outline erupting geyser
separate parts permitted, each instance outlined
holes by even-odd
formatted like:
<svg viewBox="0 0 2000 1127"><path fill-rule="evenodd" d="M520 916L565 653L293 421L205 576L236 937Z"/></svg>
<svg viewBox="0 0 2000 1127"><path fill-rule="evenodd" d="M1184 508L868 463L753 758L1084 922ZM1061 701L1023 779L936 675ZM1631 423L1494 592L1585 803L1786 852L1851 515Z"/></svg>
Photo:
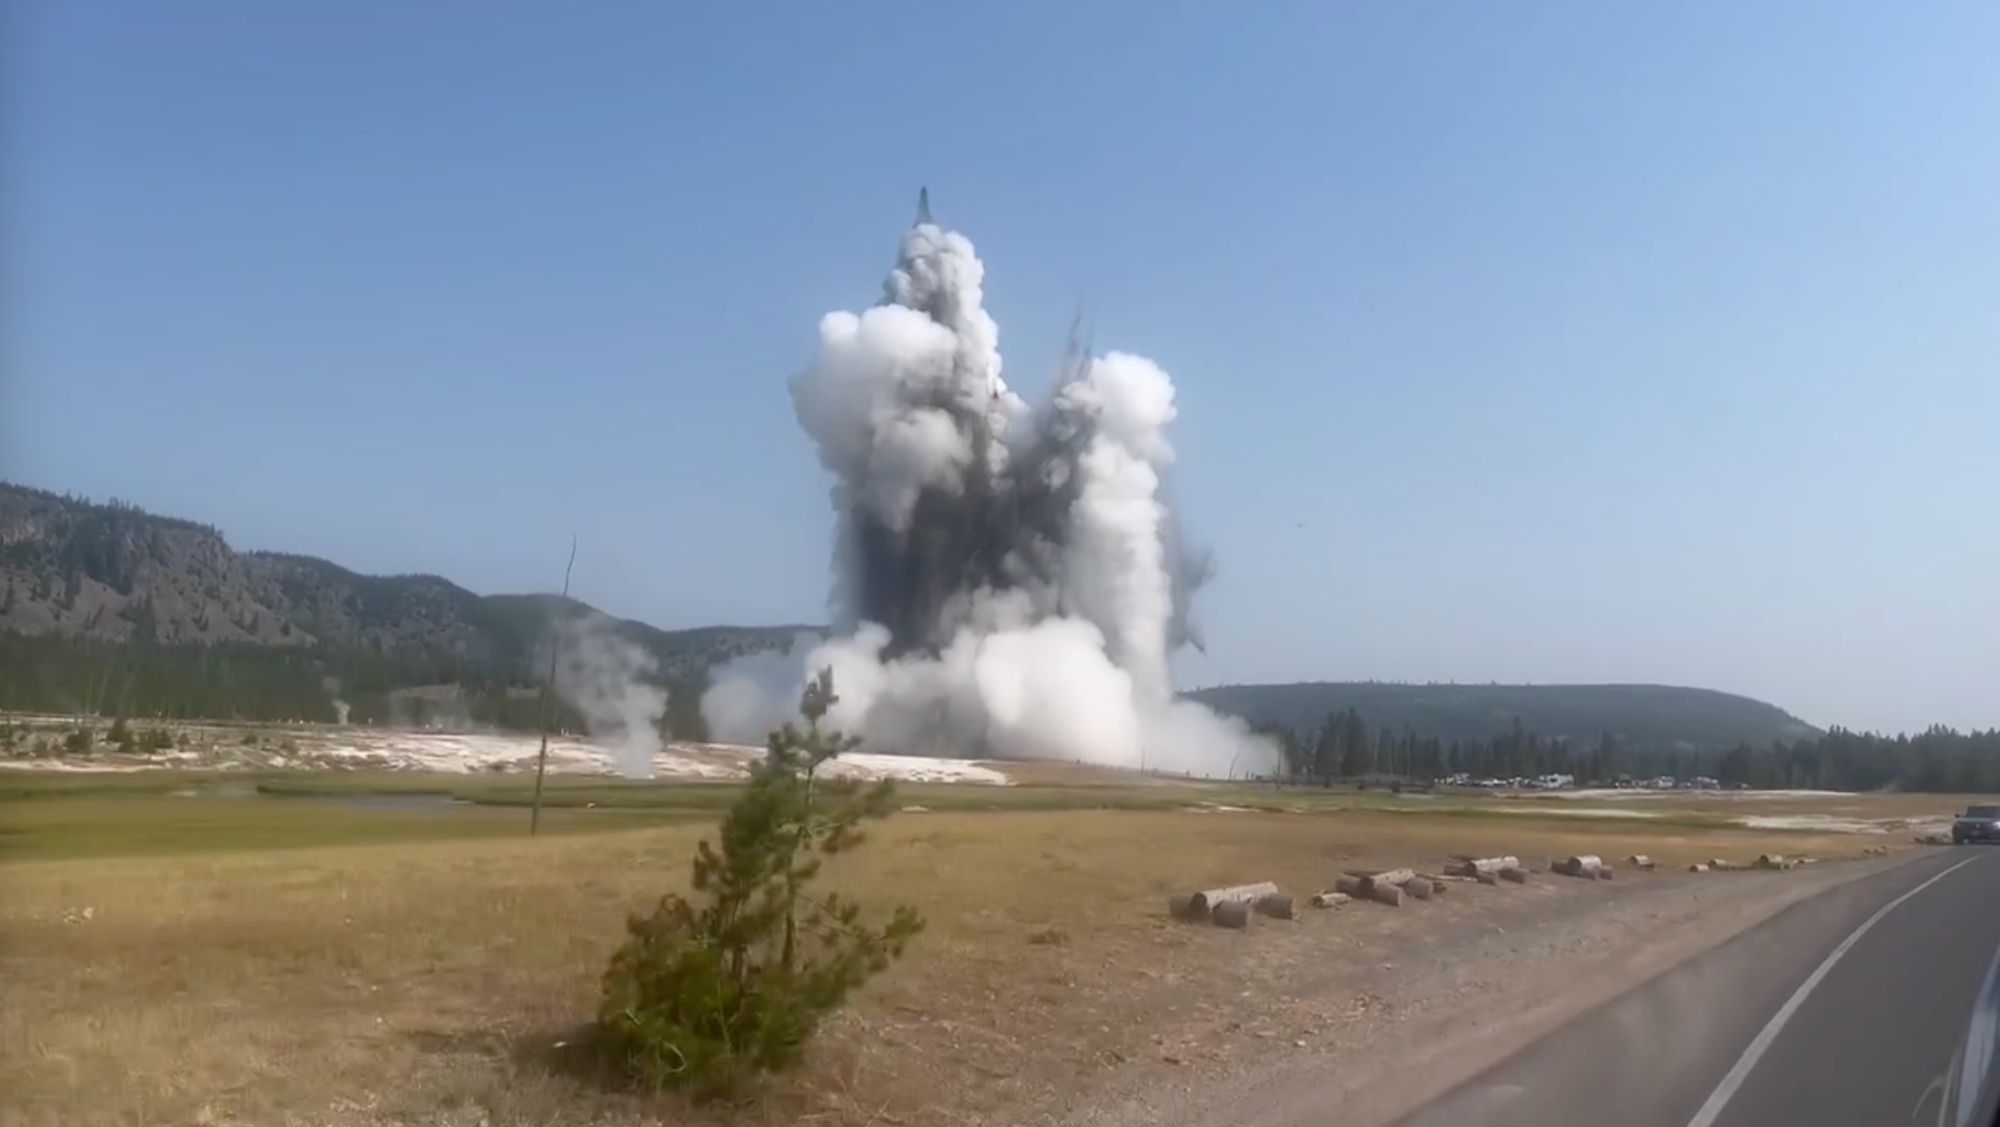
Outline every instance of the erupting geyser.
<svg viewBox="0 0 2000 1127"><path fill-rule="evenodd" d="M1167 655L1194 638L1186 617L1190 592L1207 575L1207 563L1183 550L1164 492L1164 475L1174 456L1164 430L1176 415L1172 382L1153 361L1127 353L1081 356L1072 343L1050 403L1032 410L1002 379L997 325L982 307L983 267L968 239L933 222L924 198L876 308L824 317L816 356L789 384L796 414L836 483L835 638L802 638L789 654L755 654L720 667L701 707L715 738L751 742L792 714L808 672L831 666L840 698L828 720L880 751L1069 760L1217 775L1269 769L1274 750L1235 721L1173 696Z"/></svg>

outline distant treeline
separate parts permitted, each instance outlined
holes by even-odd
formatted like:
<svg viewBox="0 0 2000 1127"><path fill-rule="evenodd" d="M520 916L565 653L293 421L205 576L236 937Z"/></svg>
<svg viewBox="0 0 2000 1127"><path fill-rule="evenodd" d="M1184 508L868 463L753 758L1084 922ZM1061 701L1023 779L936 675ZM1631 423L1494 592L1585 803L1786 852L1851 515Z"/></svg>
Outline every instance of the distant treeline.
<svg viewBox="0 0 2000 1127"><path fill-rule="evenodd" d="M1609 730L1629 747L1724 751L1744 742L1754 747L1823 735L1820 730L1768 703L1735 694L1706 689L1654 684L1486 685L1440 683L1302 682L1285 684L1226 685L1192 691L1188 696L1250 723L1287 727L1303 734L1316 731L1328 714L1352 710L1366 718L1372 730L1382 728L1466 744L1482 742L1517 718L1529 729L1549 736L1565 735L1584 744Z"/></svg>
<svg viewBox="0 0 2000 1127"><path fill-rule="evenodd" d="M289 649L238 644L165 646L0 634L0 711L41 712L139 718L334 722L336 698L349 704L349 723L421 727L425 725L532 730L539 724L538 684L531 679L452 663L303 648ZM698 707L702 683L668 681L669 710L663 726L674 739L706 739ZM572 731L585 729L581 716L558 700L552 709L555 726ZM456 693L409 692L433 686L457 686Z"/></svg>
<svg viewBox="0 0 2000 1127"><path fill-rule="evenodd" d="M1834 729L1823 736L1753 748L1746 744L1722 751L1631 749L1608 732L1587 747L1563 738L1545 738L1524 729L1518 720L1507 730L1478 741L1442 741L1409 731L1371 730L1359 713L1351 709L1328 714L1317 731L1302 734L1283 727L1264 730L1281 744L1285 773L1296 782L1314 783L1379 775L1430 781L1458 773L1502 779L1550 774L1571 774L1581 785L1609 785L1623 778L1642 779L1670 775L1682 780L1706 775L1727 785L1861 791L1887 788L1937 793L2000 793L2000 729L1965 733L1937 726L1918 735L1885 736Z"/></svg>

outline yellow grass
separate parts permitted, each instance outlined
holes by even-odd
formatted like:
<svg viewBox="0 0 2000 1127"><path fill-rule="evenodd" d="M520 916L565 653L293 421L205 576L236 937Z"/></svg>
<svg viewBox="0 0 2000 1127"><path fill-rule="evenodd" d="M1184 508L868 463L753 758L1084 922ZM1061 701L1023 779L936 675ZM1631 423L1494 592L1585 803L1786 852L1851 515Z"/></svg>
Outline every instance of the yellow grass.
<svg viewBox="0 0 2000 1127"><path fill-rule="evenodd" d="M637 1101L564 1071L548 1048L591 1017L599 973L630 911L685 883L690 850L709 827L687 824L575 836L457 839L199 854L14 861L0 867L0 1121L104 1123L437 1121L457 1115L503 1123L687 1121L687 1108ZM1531 862L1568 852L1649 853L1670 866L1718 854L1857 853L1869 838L1548 819L1347 810L1296 814L1085 811L901 814L876 830L872 844L829 867L829 883L877 908L913 902L931 921L909 958L879 979L821 1041L806 1069L736 1117L754 1122L971 1122L1040 1086L1059 1085L1134 1051L1179 951L1230 938L1165 922L1165 895L1210 884L1267 878L1303 895L1329 884L1341 868L1440 863L1450 852L1515 852ZM55 833L64 820L45 812L15 826ZM1377 927L1407 926L1387 913Z"/></svg>

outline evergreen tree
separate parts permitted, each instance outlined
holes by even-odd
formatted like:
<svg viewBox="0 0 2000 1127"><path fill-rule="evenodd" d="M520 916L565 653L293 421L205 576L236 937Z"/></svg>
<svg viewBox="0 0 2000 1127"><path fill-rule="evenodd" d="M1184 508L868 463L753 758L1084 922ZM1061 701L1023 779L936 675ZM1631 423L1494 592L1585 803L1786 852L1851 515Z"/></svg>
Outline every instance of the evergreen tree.
<svg viewBox="0 0 2000 1127"><path fill-rule="evenodd" d="M807 892L826 858L859 845L861 822L889 814L894 786L885 780L865 789L854 781L820 778L819 768L860 742L818 726L835 697L830 669L807 686L801 708L807 730L788 725L772 735L766 756L722 823L719 850L703 840L692 866L699 906L671 893L648 915L629 920L630 937L615 955L605 975L598 1025L611 1062L648 1087L684 1086L703 1096L737 1095L760 1074L793 1064L820 1022L856 988L899 956L924 923L914 910L903 905L879 928L862 923L859 906L832 893L815 897Z"/></svg>
<svg viewBox="0 0 2000 1127"><path fill-rule="evenodd" d="M1350 708L1340 716L1340 744L1342 753L1341 774L1350 778L1364 776L1372 772L1374 767L1366 724L1355 710Z"/></svg>
<svg viewBox="0 0 2000 1127"><path fill-rule="evenodd" d="M1312 758L1312 777L1324 786L1331 785L1332 779L1342 772L1343 764L1341 741L1343 732L1341 715L1330 712L1323 722L1314 746Z"/></svg>

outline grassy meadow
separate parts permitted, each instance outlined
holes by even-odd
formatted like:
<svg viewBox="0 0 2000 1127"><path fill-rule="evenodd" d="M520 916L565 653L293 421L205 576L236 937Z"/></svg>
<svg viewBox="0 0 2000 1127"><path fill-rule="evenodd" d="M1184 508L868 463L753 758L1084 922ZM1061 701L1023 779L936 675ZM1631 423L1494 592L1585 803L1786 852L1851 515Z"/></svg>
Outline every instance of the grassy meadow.
<svg viewBox="0 0 2000 1127"><path fill-rule="evenodd" d="M1233 937L1165 922L1163 899L1173 891L1258 878L1310 894L1346 867L1440 864L1452 852L1514 852L1535 865L1549 855L1649 853L1671 867L1715 855L1853 855L1875 841L1865 836L1734 828L1712 804L1663 800L1656 819L1580 816L1483 797L1414 800L1381 794L1155 782L900 787L904 811L872 830L872 844L829 865L827 883L877 909L912 902L930 921L907 959L869 987L817 1045L807 1067L748 1108L700 1111L618 1092L571 1067L576 1030L592 1016L597 978L629 912L685 885L690 854L734 792L730 786L551 779L541 838L527 838L526 782L516 777L201 774L162 771L125 775L8 773L0 790L0 1122L123 1123L477 1123L701 1122L972 1123L1030 1092L1139 1051L1150 1008L1172 1005L1176 967ZM1366 929L1418 927L1417 913L1347 916Z"/></svg>

